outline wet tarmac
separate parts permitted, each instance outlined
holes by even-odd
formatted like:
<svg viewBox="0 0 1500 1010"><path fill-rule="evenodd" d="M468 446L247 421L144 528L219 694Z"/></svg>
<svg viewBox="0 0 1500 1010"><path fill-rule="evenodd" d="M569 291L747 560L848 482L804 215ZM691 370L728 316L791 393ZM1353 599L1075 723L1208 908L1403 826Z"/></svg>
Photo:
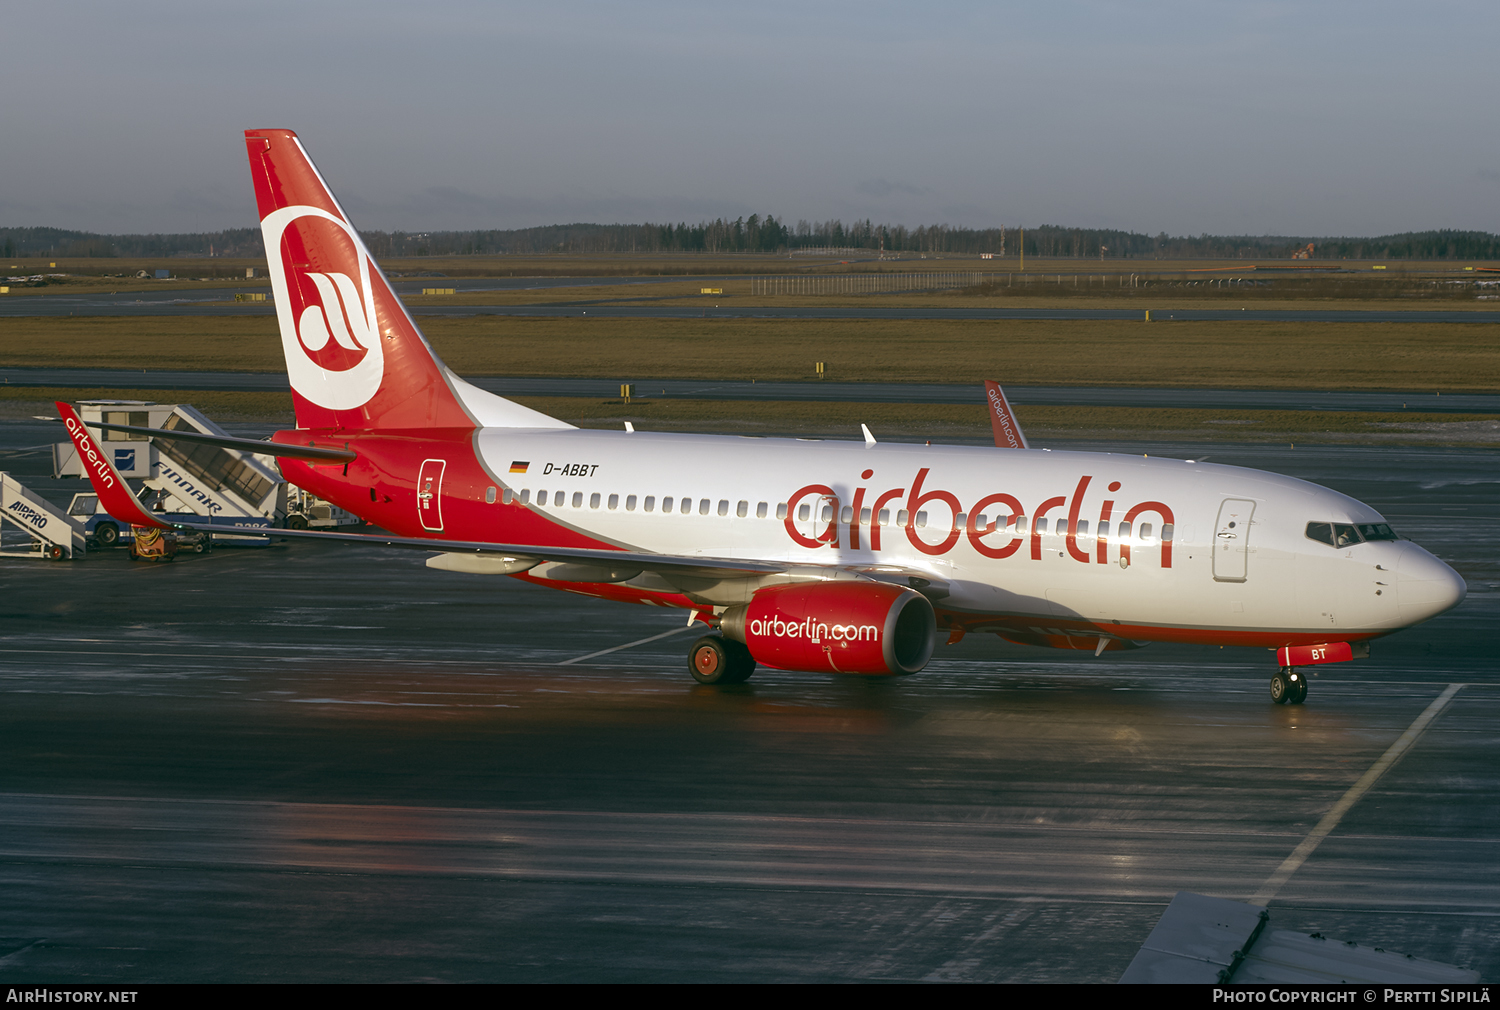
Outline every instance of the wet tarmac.
<svg viewBox="0 0 1500 1010"><path fill-rule="evenodd" d="M1257 894L1317 822L1450 683L1465 684L1423 735L1270 899L1273 923L1500 974L1500 692L1492 640L1500 616L1497 454L1486 450L1147 444L1111 447L1257 466L1318 480L1376 504L1400 531L1451 561L1469 581L1470 597L1454 612L1375 644L1371 660L1319 668L1306 706L1276 707L1266 695L1272 660L1263 651L1161 645L1098 659L969 636L913 678L871 681L761 670L742 688L701 688L686 676L687 629L628 648L615 648L675 630L677 615L544 591L509 580L428 570L406 552L306 543L189 556L169 566L134 565L118 550L70 563L0 560L0 978L7 982L266 981L1111 981L1119 977L1174 892L1184 889L1243 901ZM0 466L60 502L82 485L47 478L41 449L56 433L43 423L0 423Z"/></svg>
<svg viewBox="0 0 1500 1010"><path fill-rule="evenodd" d="M1380 392L1121 388L1005 386L1006 394L1013 404L1158 407L1240 410L1250 409L1452 413L1500 413L1500 395L1403 391ZM635 382L635 399L675 399L932 403L985 403L981 383L732 382L656 379ZM210 372L84 368L0 368L0 381L14 386L199 390L288 391L286 373ZM600 379L487 376L466 376L467 381L500 395L618 398L620 383L631 377Z"/></svg>

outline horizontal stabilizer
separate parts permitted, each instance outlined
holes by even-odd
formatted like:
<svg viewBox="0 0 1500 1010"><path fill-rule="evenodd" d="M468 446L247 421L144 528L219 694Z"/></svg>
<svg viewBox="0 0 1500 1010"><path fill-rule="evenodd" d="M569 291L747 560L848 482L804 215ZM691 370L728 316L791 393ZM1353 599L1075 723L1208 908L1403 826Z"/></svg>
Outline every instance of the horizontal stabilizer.
<svg viewBox="0 0 1500 1010"><path fill-rule="evenodd" d="M188 430L158 428L95 422L87 427L113 431L140 434L155 438L162 438L206 444L281 458L293 458L332 462L349 462L357 458L357 453L347 449L328 447L290 445L253 439L204 433Z"/></svg>

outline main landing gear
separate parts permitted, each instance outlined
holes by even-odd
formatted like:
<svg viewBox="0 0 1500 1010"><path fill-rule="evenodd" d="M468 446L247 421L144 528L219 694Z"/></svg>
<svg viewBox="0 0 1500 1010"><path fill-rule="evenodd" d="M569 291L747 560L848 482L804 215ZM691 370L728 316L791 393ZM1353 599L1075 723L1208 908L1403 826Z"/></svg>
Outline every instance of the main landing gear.
<svg viewBox="0 0 1500 1010"><path fill-rule="evenodd" d="M692 675L699 683L710 685L734 684L743 683L753 674L756 664L747 647L741 643L714 635L698 638L689 651L689 668Z"/></svg>
<svg viewBox="0 0 1500 1010"><path fill-rule="evenodd" d="M1277 704L1302 704L1306 699L1308 687L1306 677L1292 667L1282 667L1272 678L1270 684L1270 692L1273 702Z"/></svg>

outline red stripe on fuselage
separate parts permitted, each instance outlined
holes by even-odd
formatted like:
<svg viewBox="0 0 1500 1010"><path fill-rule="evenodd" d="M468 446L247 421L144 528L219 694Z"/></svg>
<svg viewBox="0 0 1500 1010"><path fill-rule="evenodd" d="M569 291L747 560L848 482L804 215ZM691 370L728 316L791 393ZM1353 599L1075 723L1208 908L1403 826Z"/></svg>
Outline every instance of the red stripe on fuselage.
<svg viewBox="0 0 1500 1010"><path fill-rule="evenodd" d="M402 433L358 433L302 430L276 432L272 439L277 443L348 448L359 454L350 464L321 464L282 458L281 471L290 482L394 534L409 537L618 550L622 547L577 531L519 503L503 504L499 492L503 483L479 463L473 444L474 429L426 429ZM440 489L443 529L426 529L419 518L417 485L423 461L436 458L446 461ZM496 501L488 503L485 494L490 487L497 488Z"/></svg>
<svg viewBox="0 0 1500 1010"><path fill-rule="evenodd" d="M1000 629L1019 635L1036 636L1068 636L1096 640L1100 637L1137 641L1276 648L1286 645L1310 645L1327 643L1330 637L1330 629L1303 631L1160 626L1093 622L1039 615L988 615L948 612L939 608L936 615L939 628L961 628L965 631ZM1340 641L1352 642L1376 639L1400 629L1333 632Z"/></svg>

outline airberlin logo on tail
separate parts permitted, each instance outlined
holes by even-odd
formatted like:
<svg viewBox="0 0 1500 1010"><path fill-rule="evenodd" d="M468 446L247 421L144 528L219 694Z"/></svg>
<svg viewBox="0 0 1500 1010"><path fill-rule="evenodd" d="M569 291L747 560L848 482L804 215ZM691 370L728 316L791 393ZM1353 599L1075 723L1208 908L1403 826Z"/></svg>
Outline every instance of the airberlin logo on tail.
<svg viewBox="0 0 1500 1010"><path fill-rule="evenodd" d="M384 365L371 275L372 263L355 230L335 214L310 206L289 206L270 213L261 223L290 383L298 394L318 405L334 410L358 408L370 400L381 386Z"/></svg>
<svg viewBox="0 0 1500 1010"><path fill-rule="evenodd" d="M358 365L378 338L368 323L355 281L346 274L309 272L302 276L316 287L318 303L304 305L298 320L298 334L300 342L310 358L329 371L346 371Z"/></svg>

